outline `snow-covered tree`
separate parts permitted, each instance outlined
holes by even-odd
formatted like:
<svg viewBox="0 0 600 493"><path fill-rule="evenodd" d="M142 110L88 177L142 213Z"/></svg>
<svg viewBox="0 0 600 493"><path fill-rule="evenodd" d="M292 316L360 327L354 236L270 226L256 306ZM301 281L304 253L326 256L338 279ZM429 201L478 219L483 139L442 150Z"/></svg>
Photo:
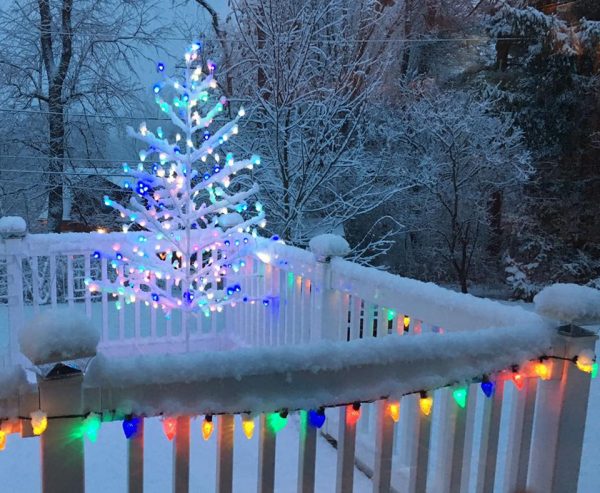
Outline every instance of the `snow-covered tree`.
<svg viewBox="0 0 600 493"><path fill-rule="evenodd" d="M33 162L22 166L30 179L33 171L39 171L41 176L26 181L18 170L4 175L15 184L7 193L23 195L29 204L42 194L47 204L49 231L60 231L63 217L63 202L65 191L71 184L69 178L82 163L99 164L103 158L110 129L114 128L114 117L129 114L136 102L136 91L140 86L135 74L135 59L139 58L145 46L157 47L157 39L164 30L156 26L159 3L154 0L107 0L100 2L93 0L26 0L18 2L4 2L0 9L0 104L15 111L2 113L3 140L12 144L9 154L32 158ZM18 159L7 167L13 170L22 167Z"/></svg>
<svg viewBox="0 0 600 493"><path fill-rule="evenodd" d="M395 135L397 159L402 165L398 172L400 179L411 184L411 190L398 198L399 210L415 244L412 252L418 266L428 266L429 272L414 272L420 276L437 277L435 269L444 272L452 271L463 292L467 291L473 268L477 264L481 270L487 261L488 247L503 240L494 233L495 221L500 221L490 206L495 193L501 193L506 201L511 193L520 190L530 171L530 157L524 145L522 133L508 116L494 114L491 102L465 91L441 91L434 88L426 88L415 93L409 93L403 111L398 113Z"/></svg>
<svg viewBox="0 0 600 493"><path fill-rule="evenodd" d="M205 74L200 63L199 44L195 43L186 53L183 79L166 77L164 63L158 63L157 68L165 77L153 87L158 106L174 125L175 133L171 137L160 127L152 130L142 123L138 131L128 128L128 133L146 145L139 153L140 163L131 169L126 163L122 168L133 177L123 185L135 191L128 205L122 205L105 196L105 204L116 209L126 223L122 228L128 233L127 240L115 246L113 252L95 252L95 256L108 255L115 272L116 281L88 282L91 290L102 289L122 296L126 302L137 299L168 312L177 308L191 312L209 314L227 304L244 300L243 287L238 284L226 285L225 276L243 266L245 253L256 233L255 227L266 225L261 203L255 202L252 208L249 202L258 189L256 184L245 190L237 173L261 163L257 155L248 159L236 160L231 152L223 154L222 149L238 131L238 121L245 113L241 108L236 118L213 130L229 101L215 94L214 62L208 60Z"/></svg>
<svg viewBox="0 0 600 493"><path fill-rule="evenodd" d="M597 201L588 199L600 194L600 183L597 179L597 149L595 145L595 134L600 128L597 116L600 110L599 89L600 12L597 2L574 2L568 15L563 16L551 9L541 9L537 1L499 1L487 23L487 31L496 38L496 69L487 75L499 110L513 114L516 124L522 129L532 153L536 172L528 183L517 209L513 214L508 269L514 269L516 265L524 266L531 289L522 290L522 282L515 284L515 276L509 271L509 282L518 296L529 298L548 281L585 283L600 276L600 255L597 219L600 209Z"/></svg>
<svg viewBox="0 0 600 493"><path fill-rule="evenodd" d="M252 0L237 0L232 2L236 33L234 39L241 39L230 62L232 72L236 74L234 85L237 96L247 105L249 114L242 138L245 146L255 149L263 159L263 166L253 175L261 187L260 197L269 211L269 223L273 231L291 243L304 246L315 234L342 230L346 224L367 213L386 201L397 188L396 184L385 179L386 170L366 147L366 127L369 123L370 102L380 97L381 75L392 58L386 40L394 35L400 10L390 1L351 3L346 0L259 2ZM366 224L364 232L369 231L374 224Z"/></svg>

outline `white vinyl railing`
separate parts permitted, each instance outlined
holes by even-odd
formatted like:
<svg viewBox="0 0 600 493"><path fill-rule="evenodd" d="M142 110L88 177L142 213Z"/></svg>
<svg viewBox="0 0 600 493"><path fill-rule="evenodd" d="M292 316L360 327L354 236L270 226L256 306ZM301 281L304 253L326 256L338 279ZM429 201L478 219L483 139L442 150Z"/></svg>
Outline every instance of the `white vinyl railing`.
<svg viewBox="0 0 600 493"><path fill-rule="evenodd" d="M116 311L117 298L91 294L83 282L85 278L106 279L109 275L106 260L93 258L93 251L110 248L121 234L32 235L0 240L0 308L6 312L4 331L5 356L0 401L6 424L17 418L23 436L32 434L27 416L41 405L51 419L48 431L42 435L44 491L83 491L83 439L71 441L67 450L61 440L90 411L121 420L124 410L150 418L165 413L166 405L178 421L173 462L175 492L189 491L189 416L215 414L217 445L216 491L232 491L234 434L234 416L250 412L258 420L258 492L273 492L277 441L267 417L284 409L302 414L299 436L298 492L314 492L316 441L319 432L337 447L337 469L330 474L338 492L352 492L355 466L371 477L374 492L571 492L577 483L590 379L572 361L584 349L594 349L596 337L585 331L560 331L552 323L523 309L456 293L431 284L410 280L335 258L318 260L312 253L268 240L259 240L257 249L236 276L253 302L241 303L209 318L174 315L169 321L160 312L134 302ZM17 344L19 331L35 313L65 305L82 310L97 323L102 335L98 350L104 357L89 374L26 385L16 381L23 361ZM180 382L151 377L152 358L161 353L175 353L168 364L204 369ZM143 491L143 432L129 442L129 491ZM305 412L326 405L327 424L319 431L307 424ZM534 371L536 357L553 356L550 379L541 381ZM451 392L457 383L469 388L465 408L454 404ZM494 375L495 393L487 399L478 386L484 375ZM419 411L420 390L433 397L433 412L428 416ZM146 370L141 378L128 375L128 361L135 356ZM511 382L511 366L518 365L525 384L519 392ZM360 421L350 416L354 402L361 402ZM399 417L392 419L390 404L398 405ZM175 368L166 375L184 375ZM175 401L179 407L175 414L170 407Z"/></svg>

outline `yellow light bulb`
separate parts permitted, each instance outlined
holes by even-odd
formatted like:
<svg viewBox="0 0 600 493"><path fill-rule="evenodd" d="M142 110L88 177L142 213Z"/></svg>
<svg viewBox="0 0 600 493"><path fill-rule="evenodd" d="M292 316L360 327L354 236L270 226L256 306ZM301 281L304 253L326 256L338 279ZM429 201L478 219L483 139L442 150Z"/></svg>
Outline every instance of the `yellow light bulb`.
<svg viewBox="0 0 600 493"><path fill-rule="evenodd" d="M0 430L0 451L5 449L6 443L6 434L5 432Z"/></svg>
<svg viewBox="0 0 600 493"><path fill-rule="evenodd" d="M535 371L538 376L541 380L549 380L550 378L550 374L551 374L549 366L545 363L541 361L535 364Z"/></svg>
<svg viewBox="0 0 600 493"><path fill-rule="evenodd" d="M34 435L40 435L46 430L48 423L47 416L45 412L39 410L33 412L30 414L31 420L31 424L33 431Z"/></svg>
<svg viewBox="0 0 600 493"><path fill-rule="evenodd" d="M423 396L420 399L419 403L421 412L426 416L430 416L432 408L433 404L433 397Z"/></svg>
<svg viewBox="0 0 600 493"><path fill-rule="evenodd" d="M243 431L247 439L252 439L254 432L255 427L255 423L253 418L249 416L245 416L243 417L242 418L242 425Z"/></svg>

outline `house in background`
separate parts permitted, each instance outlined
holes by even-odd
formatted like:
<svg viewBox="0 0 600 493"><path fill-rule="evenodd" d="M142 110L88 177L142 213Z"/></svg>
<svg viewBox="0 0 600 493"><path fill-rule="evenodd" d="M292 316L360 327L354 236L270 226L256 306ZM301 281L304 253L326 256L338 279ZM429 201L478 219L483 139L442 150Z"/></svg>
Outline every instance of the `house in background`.
<svg viewBox="0 0 600 493"><path fill-rule="evenodd" d="M120 170L91 168L76 168L74 173L67 175L67 180L63 189L63 213L60 232L80 232L120 230L120 219L115 210L104 205L103 197L107 195L119 202L127 201L130 193L124 187L127 180ZM47 229L48 211L48 197L45 197L44 206L37 219L38 229L43 232Z"/></svg>

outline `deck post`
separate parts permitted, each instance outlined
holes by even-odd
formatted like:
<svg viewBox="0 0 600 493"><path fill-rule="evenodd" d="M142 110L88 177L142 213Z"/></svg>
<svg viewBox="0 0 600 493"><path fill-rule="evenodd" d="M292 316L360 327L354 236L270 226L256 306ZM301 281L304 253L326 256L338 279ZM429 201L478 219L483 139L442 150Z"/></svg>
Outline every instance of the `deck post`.
<svg viewBox="0 0 600 493"><path fill-rule="evenodd" d="M14 233L7 237L2 236L2 240L5 245L7 255L6 259L7 281L7 295L8 315L9 359L11 360L5 363L12 364L19 362L20 356L18 337L18 332L22 327L24 319L23 283L22 262L22 254L24 250L24 244L25 233L20 234Z"/></svg>
<svg viewBox="0 0 600 493"><path fill-rule="evenodd" d="M581 372L571 360L584 350L593 350L598 337L593 333L577 326L569 325L558 328L559 341L563 343L564 352L561 356L568 359L561 362L556 361L557 366L562 366L562 372L558 372L559 380L540 381L538 391L529 460L529 469L527 479L527 491L533 493L543 492L564 493L576 491L582 452L591 377L589 373Z"/></svg>
<svg viewBox="0 0 600 493"><path fill-rule="evenodd" d="M41 435L42 489L43 493L60 493L68 491L84 491L85 487L84 474L84 439L81 430L82 418L73 416L81 415L83 411L83 399L82 388L83 376L80 372L65 377L39 380L39 397L40 409L47 413L48 418L48 426L45 432ZM64 418L58 416L70 416Z"/></svg>
<svg viewBox="0 0 600 493"><path fill-rule="evenodd" d="M340 336L340 331L341 321L344 314L340 313L342 294L337 290L332 288L332 276L331 257L319 257L317 260L317 274L312 285L311 300L312 326L310 330L310 341L331 340L337 340Z"/></svg>

